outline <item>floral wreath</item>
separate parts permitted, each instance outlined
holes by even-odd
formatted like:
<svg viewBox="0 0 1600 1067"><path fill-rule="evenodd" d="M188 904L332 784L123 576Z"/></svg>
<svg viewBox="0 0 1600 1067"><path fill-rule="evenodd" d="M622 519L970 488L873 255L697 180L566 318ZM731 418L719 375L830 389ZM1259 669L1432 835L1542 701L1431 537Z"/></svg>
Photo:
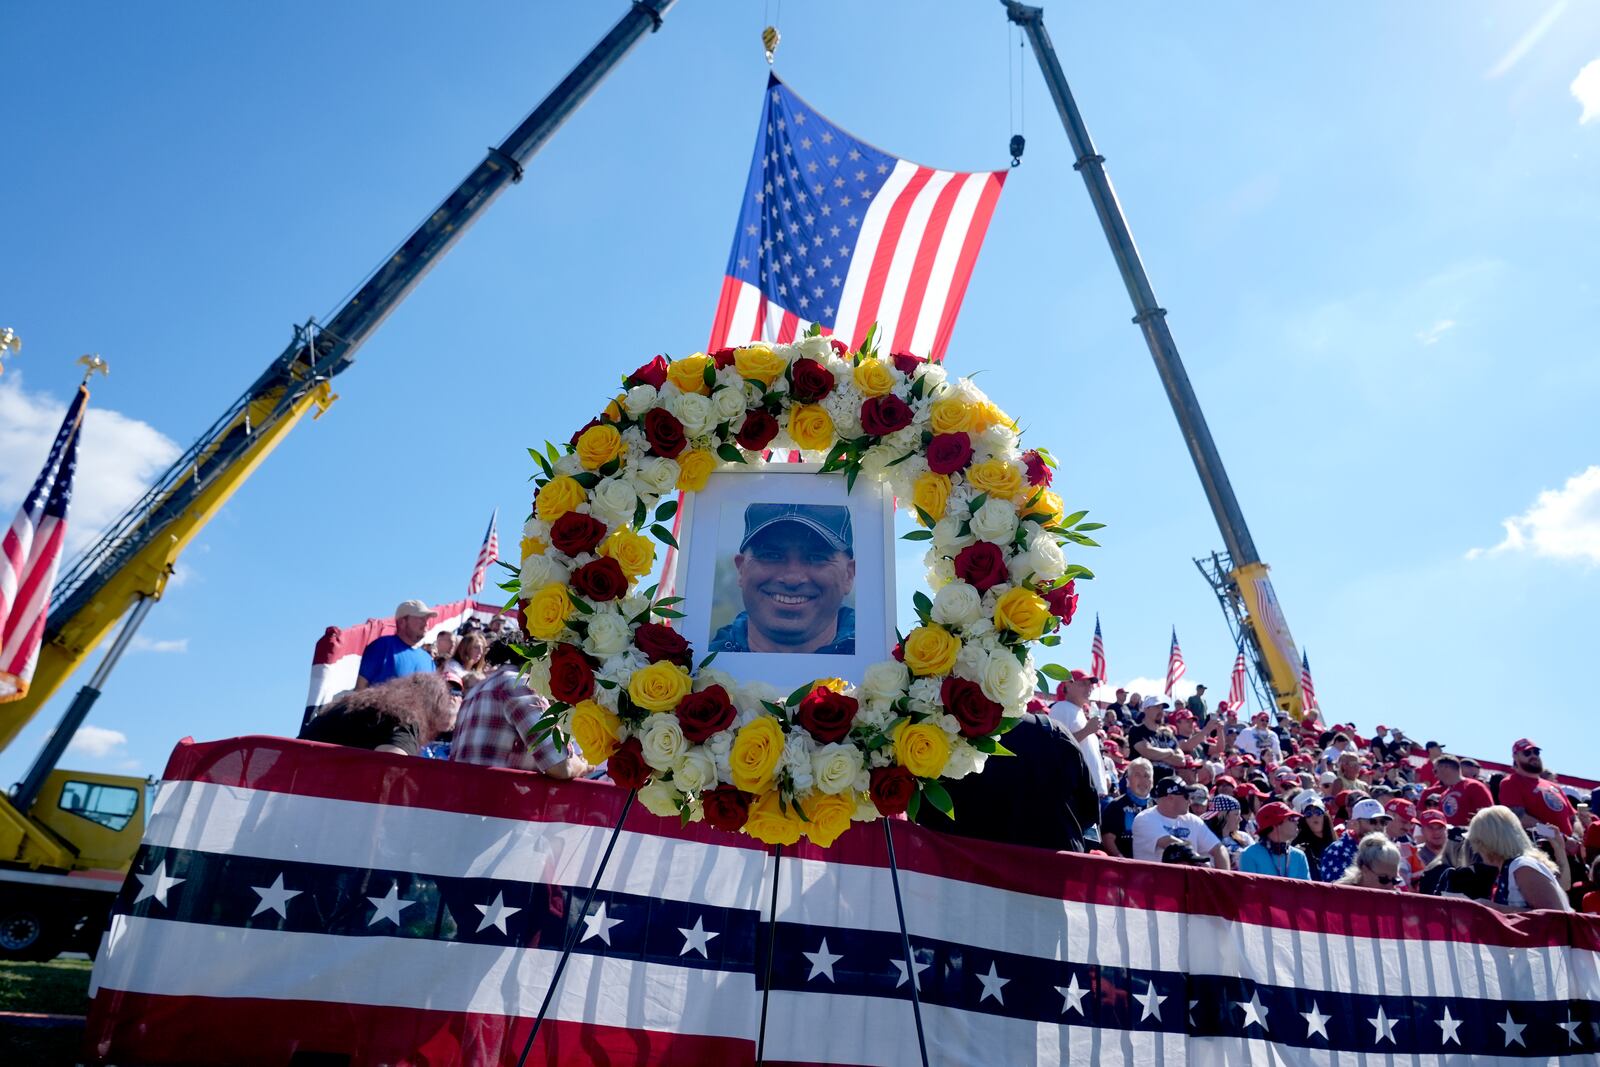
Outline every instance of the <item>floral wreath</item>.
<svg viewBox="0 0 1600 1067"><path fill-rule="evenodd" d="M623 392L563 447L528 450L539 466L533 514L523 529L520 576L505 584L519 599L530 644L522 647L530 686L553 701L536 730L574 740L591 763L609 760L609 774L654 813L746 833L768 844L830 844L854 822L917 811L924 800L950 815L953 802L941 782L976 773L990 755L1009 755L998 739L1026 710L1037 680L1067 676L1056 664L1037 671L1029 647L1057 644L1076 607L1075 579L1094 576L1065 558L1065 544L1095 545L1082 511L1069 515L1050 487L1055 460L1044 450L1019 451L1016 424L967 379L949 379L942 365L902 353L880 359L870 335L858 351L814 331L794 344L757 344L672 360L658 356L623 379ZM700 491L720 465L762 464L771 451L793 449L829 472L884 482L922 526L903 538L930 542L925 564L932 596L914 594L918 625L858 682L824 678L786 694L760 681L739 683L712 665L715 653L695 664L689 643L672 627L681 598L633 588L655 565L656 541L677 548L667 523L679 506L670 493Z"/></svg>

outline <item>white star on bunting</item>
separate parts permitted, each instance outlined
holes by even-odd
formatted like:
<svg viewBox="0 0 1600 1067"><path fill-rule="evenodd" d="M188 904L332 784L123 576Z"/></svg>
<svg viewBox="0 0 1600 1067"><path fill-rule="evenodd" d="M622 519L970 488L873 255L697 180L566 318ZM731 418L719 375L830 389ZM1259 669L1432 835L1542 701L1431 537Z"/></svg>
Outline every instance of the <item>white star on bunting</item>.
<svg viewBox="0 0 1600 1067"><path fill-rule="evenodd" d="M1258 993L1254 991L1249 1002L1238 1002L1238 1007L1244 1012L1244 1019L1241 1027L1247 1030L1252 1024L1259 1025L1264 1031L1268 1030L1266 1019L1269 1010L1260 1004Z"/></svg>
<svg viewBox="0 0 1600 1067"><path fill-rule="evenodd" d="M1003 1005L1003 986L1010 981L998 975L995 962L991 960L991 966L987 975L978 975L977 977L983 987L980 997L980 1005L983 1000L992 996L997 1002Z"/></svg>
<svg viewBox="0 0 1600 1067"><path fill-rule="evenodd" d="M1582 1040L1578 1032L1578 1028L1582 1025L1581 1021L1573 1020L1569 1009L1568 1021L1558 1023L1557 1025L1567 1032L1569 1045L1580 1044Z"/></svg>
<svg viewBox="0 0 1600 1067"><path fill-rule="evenodd" d="M482 932L492 925L502 933L507 933L505 922L509 917L523 909L506 906L503 901L503 893L498 893L493 903L473 905L484 915L477 928L477 932Z"/></svg>
<svg viewBox="0 0 1600 1067"><path fill-rule="evenodd" d="M908 979L907 974L907 966L904 960L896 958L891 961L899 973L896 988L905 985ZM915 967L917 974L917 988L920 989L920 974L931 966L931 963L924 963L916 962Z"/></svg>
<svg viewBox="0 0 1600 1067"><path fill-rule="evenodd" d="M811 963L811 969L807 977L808 981L821 975L826 977L829 981L834 981L833 967L836 962L842 959L842 955L829 952L826 940L824 937L819 948L816 952L803 952L802 955Z"/></svg>
<svg viewBox="0 0 1600 1067"><path fill-rule="evenodd" d="M1157 1022L1161 1022L1160 1006L1167 997L1155 993L1153 982L1149 982L1145 994L1134 994L1133 999L1139 1002L1143 1007L1140 1021L1154 1017Z"/></svg>
<svg viewBox="0 0 1600 1067"><path fill-rule="evenodd" d="M1062 1015L1072 1010L1083 1016L1082 1001L1089 991L1080 987L1078 983L1078 975L1072 974L1067 987L1055 986L1056 991L1063 997Z"/></svg>
<svg viewBox="0 0 1600 1067"><path fill-rule="evenodd" d="M607 917L606 903L602 901L594 913L583 918L585 930L580 942L596 937L609 946L611 943L609 937L611 929L619 924L624 920L612 919Z"/></svg>
<svg viewBox="0 0 1600 1067"><path fill-rule="evenodd" d="M283 875L279 873L272 885L267 887L251 887L260 897L260 901L252 913L252 917L268 910L276 912L281 918L286 918L287 903L291 898L300 895L302 891L288 890L283 885Z"/></svg>
<svg viewBox="0 0 1600 1067"><path fill-rule="evenodd" d="M387 920L399 925L402 909L419 902L415 900L401 899L398 895L398 883L392 883L386 895L382 897L366 897L376 910L368 922L369 926L374 925L380 921Z"/></svg>
<svg viewBox="0 0 1600 1067"><path fill-rule="evenodd" d="M187 879L168 876L166 872L164 859L154 871L148 874L135 874L142 887L135 899L134 903L153 897L162 906L167 906L166 894Z"/></svg>
<svg viewBox="0 0 1600 1067"><path fill-rule="evenodd" d="M1300 1013L1306 1021L1308 1039L1315 1034L1321 1036L1326 1040L1328 1036L1326 1029L1326 1024L1331 1017L1321 1014L1318 1004L1314 1001L1312 1011L1307 1013Z"/></svg>
<svg viewBox="0 0 1600 1067"><path fill-rule="evenodd" d="M692 949L708 960L708 941L719 936L719 932L706 931L703 926L703 917L697 917L694 927L689 929L683 928L678 928L685 940L685 944L680 951L680 955L685 955Z"/></svg>
<svg viewBox="0 0 1600 1067"><path fill-rule="evenodd" d="M1387 1040L1392 1043L1395 1041L1393 1031L1396 1022L1387 1018L1381 1004L1376 1017L1367 1020L1374 1028L1374 1044Z"/></svg>
<svg viewBox="0 0 1600 1067"><path fill-rule="evenodd" d="M1526 1047L1522 1036L1527 1024L1516 1023L1508 1010L1504 1021L1496 1024L1503 1031L1506 1048L1513 1044Z"/></svg>
<svg viewBox="0 0 1600 1067"><path fill-rule="evenodd" d="M1459 1046L1461 1044L1458 1033L1459 1028L1464 1020L1453 1019L1447 1005L1441 1019L1436 1021L1441 1030L1441 1044L1447 1044L1453 1041Z"/></svg>

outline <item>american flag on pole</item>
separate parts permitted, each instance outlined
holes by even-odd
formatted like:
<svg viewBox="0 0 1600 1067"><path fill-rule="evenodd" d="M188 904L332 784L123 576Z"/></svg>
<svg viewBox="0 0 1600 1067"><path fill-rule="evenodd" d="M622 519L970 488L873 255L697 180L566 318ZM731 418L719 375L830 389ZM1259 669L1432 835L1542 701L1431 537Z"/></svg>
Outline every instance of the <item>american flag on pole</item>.
<svg viewBox="0 0 1600 1067"><path fill-rule="evenodd" d="M813 323L857 348L875 322L882 349L941 360L1007 172L957 172L938 170L897 158L833 125L774 75L769 78L760 128L709 345L711 351L755 340L791 342Z"/></svg>
<svg viewBox="0 0 1600 1067"><path fill-rule="evenodd" d="M577 944L528 1062L536 1064L744 1065L754 1062L770 943L773 947L764 1053L768 1064L918 1064L909 982L917 981L931 1060L939 1066L1088 1063L1103 1065L1592 1064L1600 1039L1600 917L1551 912L1505 916L1473 902L1007 846L938 834L905 821L893 825L913 961L905 962L881 826L852 828L830 849L786 848L774 885L771 852L752 840L632 809L590 908L579 910L626 794L608 785L263 737L180 745L172 756L95 964L83 1058L88 1063L514 1065L569 931Z"/></svg>
<svg viewBox="0 0 1600 1067"><path fill-rule="evenodd" d="M1173 693L1177 683L1185 674L1186 668L1174 627L1171 641L1165 686L1165 694L1170 697Z"/></svg>
<svg viewBox="0 0 1600 1067"><path fill-rule="evenodd" d="M1238 648L1237 656L1233 667L1229 695L1229 707L1236 710L1242 709L1246 700L1246 660L1244 647L1242 641Z"/></svg>
<svg viewBox="0 0 1600 1067"><path fill-rule="evenodd" d="M89 393L86 385L80 385L52 444L44 466L0 544L0 703L21 699L25 695L38 658L49 609L50 595L58 570L67 528L67 518L77 461L79 430Z"/></svg>
<svg viewBox="0 0 1600 1067"><path fill-rule="evenodd" d="M1301 684L1303 699L1304 710L1313 710L1319 707L1316 697L1307 653L1303 651L1302 656Z"/></svg>
<svg viewBox="0 0 1600 1067"><path fill-rule="evenodd" d="M467 593L470 597L480 592L484 587L487 571L498 559L497 517L498 509L493 512L472 573L469 579Z"/></svg>
<svg viewBox="0 0 1600 1067"><path fill-rule="evenodd" d="M1091 649L1091 673L1103 682L1107 680L1108 670L1100 622L1097 613Z"/></svg>

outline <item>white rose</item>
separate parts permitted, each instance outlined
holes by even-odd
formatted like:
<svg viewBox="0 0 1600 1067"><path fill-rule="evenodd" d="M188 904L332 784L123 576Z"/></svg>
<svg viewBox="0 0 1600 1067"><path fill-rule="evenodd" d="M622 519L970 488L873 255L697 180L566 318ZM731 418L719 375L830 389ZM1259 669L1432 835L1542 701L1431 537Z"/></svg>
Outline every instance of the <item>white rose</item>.
<svg viewBox="0 0 1600 1067"><path fill-rule="evenodd" d="M673 460L660 457L643 457L639 461L635 470L635 477L650 493L659 496L672 492L675 488L678 475L678 466Z"/></svg>
<svg viewBox="0 0 1600 1067"><path fill-rule="evenodd" d="M526 539L533 539L547 545L549 544L549 525L535 516L530 516L523 526L522 537Z"/></svg>
<svg viewBox="0 0 1600 1067"><path fill-rule="evenodd" d="M717 774L714 756L701 745L687 750L673 767L673 783L686 793L695 794L716 784Z"/></svg>
<svg viewBox="0 0 1600 1067"><path fill-rule="evenodd" d="M680 816L679 806L682 796L673 785L659 778L654 778L638 790L638 800L653 814L664 817Z"/></svg>
<svg viewBox="0 0 1600 1067"><path fill-rule="evenodd" d="M826 364L829 359L833 357L833 351L829 338L821 335L804 337L794 344L800 356Z"/></svg>
<svg viewBox="0 0 1600 1067"><path fill-rule="evenodd" d="M989 656L979 683L986 696L1009 708L1024 703L1032 689L1032 681L1010 650L996 652Z"/></svg>
<svg viewBox="0 0 1600 1067"><path fill-rule="evenodd" d="M625 619L620 615L606 611L588 617L587 635L584 642L585 650L598 658L605 659L620 653L631 641L631 631Z"/></svg>
<svg viewBox="0 0 1600 1067"><path fill-rule="evenodd" d="M1020 580L1030 573L1038 580L1048 582L1054 581L1064 573L1067 563L1063 551L1051 535L1040 533L1033 538L1027 552L1012 562L1012 575Z"/></svg>
<svg viewBox="0 0 1600 1067"><path fill-rule="evenodd" d="M862 698L870 700L894 700L904 691L911 681L909 671L902 662L891 660L873 664L866 670L861 688Z"/></svg>
<svg viewBox="0 0 1600 1067"><path fill-rule="evenodd" d="M811 758L814 744L808 733L797 731L789 735L778 764L779 772L787 772L797 795L802 795L810 792L815 784Z"/></svg>
<svg viewBox="0 0 1600 1067"><path fill-rule="evenodd" d="M951 754L943 773L943 777L953 780L962 778L974 773L980 773L988 756L963 742L957 742L951 745Z"/></svg>
<svg viewBox="0 0 1600 1067"><path fill-rule="evenodd" d="M812 768L816 790L825 794L837 794L853 787L858 773L863 767L861 752L851 744L831 743L817 749L812 755Z"/></svg>
<svg viewBox="0 0 1600 1067"><path fill-rule="evenodd" d="M1017 443L1017 434L1012 428L1001 424L996 424L983 431L978 437L976 445L978 450L999 458L1009 458Z"/></svg>
<svg viewBox="0 0 1600 1067"><path fill-rule="evenodd" d="M548 696L550 689L550 683L551 667L548 658L530 660L526 669L526 677L528 686L536 692Z"/></svg>
<svg viewBox="0 0 1600 1067"><path fill-rule="evenodd" d="M714 685L720 685L731 696L737 688L737 684L731 676L720 670L712 667L707 667L696 672L694 680L694 688L696 692L702 691Z"/></svg>
<svg viewBox="0 0 1600 1067"><path fill-rule="evenodd" d="M947 557L938 557L929 562L926 580L930 588L937 590L955 580L955 574L953 560Z"/></svg>
<svg viewBox="0 0 1600 1067"><path fill-rule="evenodd" d="M966 641L958 653L952 669L953 674L971 681L981 681L988 661L989 654L983 647L971 641Z"/></svg>
<svg viewBox="0 0 1600 1067"><path fill-rule="evenodd" d="M930 395L933 390L940 387L946 382L948 375L946 370L941 364L931 363L925 363L919 366L917 376L924 380L924 395Z"/></svg>
<svg viewBox="0 0 1600 1067"><path fill-rule="evenodd" d="M647 384L640 384L629 389L623 398L623 408L632 418L639 418L655 405L658 398L657 389Z"/></svg>
<svg viewBox="0 0 1600 1067"><path fill-rule="evenodd" d="M631 620L642 614L650 604L650 599L636 594L623 598L620 604L620 611L623 618Z"/></svg>
<svg viewBox="0 0 1600 1067"><path fill-rule="evenodd" d="M524 596L530 596L547 585L554 583L566 584L568 576L566 569L553 561L546 555L532 555L523 561L520 576L520 583Z"/></svg>
<svg viewBox="0 0 1600 1067"><path fill-rule="evenodd" d="M654 770L667 771L677 762L688 746L676 717L665 714L649 715L639 735L644 760Z"/></svg>
<svg viewBox="0 0 1600 1067"><path fill-rule="evenodd" d="M703 436L715 423L715 411L709 398L697 393L682 393L669 399L667 405L669 410L683 425L685 433L689 438Z"/></svg>
<svg viewBox="0 0 1600 1067"><path fill-rule="evenodd" d="M637 495L632 486L624 479L614 477L603 480L594 488L590 503L590 514L614 527L631 523L636 509Z"/></svg>
<svg viewBox="0 0 1600 1067"><path fill-rule="evenodd" d="M760 714L771 714L762 707L762 700L781 704L788 694L769 683L758 681L750 681L739 686L733 693L734 703L739 710L751 715Z"/></svg>
<svg viewBox="0 0 1600 1067"><path fill-rule="evenodd" d="M741 419L747 409L745 393L742 386L737 388L722 388L712 394L712 403L719 421L730 422ZM738 425L732 428L737 431Z"/></svg>
<svg viewBox="0 0 1600 1067"><path fill-rule="evenodd" d="M938 521L933 528L932 546L943 554L952 554L972 543L974 539L969 535L962 534L960 529L961 521L958 516L948 515Z"/></svg>
<svg viewBox="0 0 1600 1067"><path fill-rule="evenodd" d="M880 818L881 814L876 807L867 791L863 790L858 793L856 810L852 816L852 820L858 822L871 822Z"/></svg>
<svg viewBox="0 0 1600 1067"><path fill-rule="evenodd" d="M1009 501L997 499L989 499L971 516L970 525L971 532L979 539L1003 545L1008 544L1013 538L1016 532L1018 521L1014 505Z"/></svg>
<svg viewBox="0 0 1600 1067"><path fill-rule="evenodd" d="M964 626L978 618L982 611L982 595L971 585L963 581L953 581L938 591L933 600L931 614L934 621L946 626Z"/></svg>

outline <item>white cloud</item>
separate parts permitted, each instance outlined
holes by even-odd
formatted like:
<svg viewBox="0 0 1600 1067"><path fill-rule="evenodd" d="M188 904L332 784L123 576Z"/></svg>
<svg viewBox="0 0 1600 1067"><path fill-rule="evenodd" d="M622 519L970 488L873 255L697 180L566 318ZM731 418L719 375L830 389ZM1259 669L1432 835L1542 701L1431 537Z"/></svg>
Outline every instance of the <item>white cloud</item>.
<svg viewBox="0 0 1600 1067"><path fill-rule="evenodd" d="M1583 67L1570 85L1571 94L1580 103L1582 110L1579 121L1582 125L1600 118L1600 58L1591 61Z"/></svg>
<svg viewBox="0 0 1600 1067"><path fill-rule="evenodd" d="M118 754L118 750L127 743L127 736L120 731L91 725L85 725L80 727L68 745L68 751L85 755L95 758L104 758Z"/></svg>
<svg viewBox="0 0 1600 1067"><path fill-rule="evenodd" d="M1430 327L1417 333L1416 338L1422 345L1427 346L1437 343L1443 334L1454 328L1456 324L1454 320L1446 318L1438 320Z"/></svg>
<svg viewBox="0 0 1600 1067"><path fill-rule="evenodd" d="M1153 678L1139 676L1123 682L1109 684L1098 688L1093 695L1094 699L1109 700L1114 699L1116 688L1122 688L1131 693L1136 692L1143 696L1164 695L1165 687L1165 677ZM1186 677L1178 681L1174 689L1175 699L1186 699L1195 692L1195 684ZM1215 686L1208 685L1208 691L1214 690Z"/></svg>
<svg viewBox="0 0 1600 1067"><path fill-rule="evenodd" d="M1490 549L1475 548L1467 553L1467 559L1477 559L1485 555L1517 551L1560 560L1582 560L1592 564L1600 564L1600 465L1594 465L1568 479L1563 489L1542 491L1529 509L1521 515L1504 520L1505 538Z"/></svg>
<svg viewBox="0 0 1600 1067"><path fill-rule="evenodd" d="M1508 72L1530 52L1533 48L1554 25L1568 5L1568 0L1556 0L1513 45L1486 74L1486 78L1491 79L1499 78Z"/></svg>
<svg viewBox="0 0 1600 1067"><path fill-rule="evenodd" d="M92 398L84 422L71 512L69 516L68 551L73 552L92 542L103 528L144 491L157 474L177 458L181 451L176 443L146 423L96 405ZM8 514L19 505L37 477L66 410L67 403L47 394L25 391L20 375L13 368L0 379L0 510Z"/></svg>
<svg viewBox="0 0 1600 1067"><path fill-rule="evenodd" d="M158 640L146 637L142 635L136 635L129 644L129 651L134 652L169 653L186 653L188 649L188 638Z"/></svg>

